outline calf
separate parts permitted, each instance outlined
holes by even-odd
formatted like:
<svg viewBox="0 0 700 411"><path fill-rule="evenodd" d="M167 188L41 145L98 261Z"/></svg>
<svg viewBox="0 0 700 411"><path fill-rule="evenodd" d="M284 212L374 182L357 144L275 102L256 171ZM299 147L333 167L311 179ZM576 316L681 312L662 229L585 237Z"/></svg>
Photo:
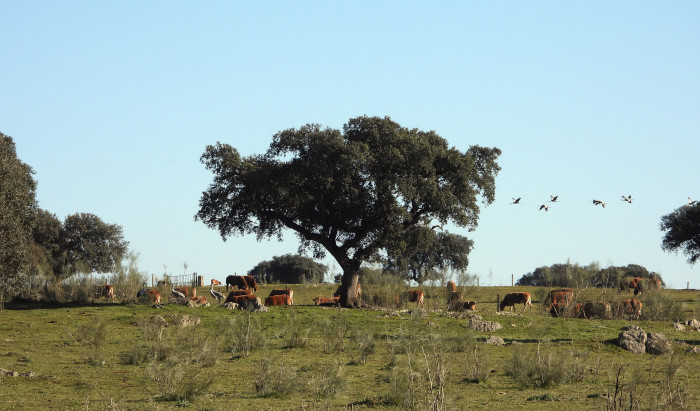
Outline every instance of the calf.
<svg viewBox="0 0 700 411"><path fill-rule="evenodd" d="M288 295L290 298L290 304L288 305L293 305L293 290L291 289L274 289L270 292L269 296L282 295Z"/></svg>
<svg viewBox="0 0 700 411"><path fill-rule="evenodd" d="M524 304L524 310L529 306L531 312L532 310L531 298L530 293L526 292L516 292L514 293L506 294L503 300L500 304L500 310L503 311L505 307L509 307L512 309L509 311L515 311L514 304Z"/></svg>
<svg viewBox="0 0 700 411"><path fill-rule="evenodd" d="M339 306L340 304L340 297L338 296L327 298L329 297L317 297L313 299L314 302L316 306Z"/></svg>
<svg viewBox="0 0 700 411"><path fill-rule="evenodd" d="M456 301L458 302L454 302L452 306L455 311L476 311L476 302L474 301Z"/></svg>
<svg viewBox="0 0 700 411"><path fill-rule="evenodd" d="M155 304L160 304L161 302L161 294L159 290L151 289L146 292L146 294L151 302Z"/></svg>
<svg viewBox="0 0 700 411"><path fill-rule="evenodd" d="M290 296L287 294L280 294L276 295L272 295L268 296L265 300L265 306L273 306L288 305L292 305Z"/></svg>
<svg viewBox="0 0 700 411"><path fill-rule="evenodd" d="M215 279L211 279L211 285L217 286L221 286L221 282Z"/></svg>
<svg viewBox="0 0 700 411"><path fill-rule="evenodd" d="M456 292L456 285L453 281L449 281L447 284L447 292L449 293Z"/></svg>

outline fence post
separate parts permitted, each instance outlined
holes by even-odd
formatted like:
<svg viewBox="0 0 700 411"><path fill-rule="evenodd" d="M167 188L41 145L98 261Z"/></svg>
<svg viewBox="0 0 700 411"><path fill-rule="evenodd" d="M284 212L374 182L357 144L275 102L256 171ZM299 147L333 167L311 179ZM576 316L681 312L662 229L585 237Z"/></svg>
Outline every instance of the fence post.
<svg viewBox="0 0 700 411"><path fill-rule="evenodd" d="M500 303L499 305L500 298L500 294L497 294L496 306L497 312L500 312Z"/></svg>

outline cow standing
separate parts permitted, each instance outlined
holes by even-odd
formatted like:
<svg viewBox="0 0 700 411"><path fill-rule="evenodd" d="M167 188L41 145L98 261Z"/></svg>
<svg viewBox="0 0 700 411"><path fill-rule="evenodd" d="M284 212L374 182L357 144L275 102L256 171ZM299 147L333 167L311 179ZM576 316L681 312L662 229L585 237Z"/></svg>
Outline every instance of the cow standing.
<svg viewBox="0 0 700 411"><path fill-rule="evenodd" d="M399 304L404 301L412 302L416 302L416 307L421 304L421 308L424 308L424 294L422 290L410 290L396 296L396 303Z"/></svg>
<svg viewBox="0 0 700 411"><path fill-rule="evenodd" d="M530 293L526 292L516 292L514 293L506 294L503 300L500 304L500 310L503 311L506 307L510 307L511 311L515 311L514 304L524 304L523 312L529 305L531 312L532 310L531 297Z"/></svg>
<svg viewBox="0 0 700 411"><path fill-rule="evenodd" d="M249 287L246 280L244 276L232 275L230 275L226 277L226 290L228 291L230 285L232 291L234 286L238 287L240 291L241 290L248 289Z"/></svg>

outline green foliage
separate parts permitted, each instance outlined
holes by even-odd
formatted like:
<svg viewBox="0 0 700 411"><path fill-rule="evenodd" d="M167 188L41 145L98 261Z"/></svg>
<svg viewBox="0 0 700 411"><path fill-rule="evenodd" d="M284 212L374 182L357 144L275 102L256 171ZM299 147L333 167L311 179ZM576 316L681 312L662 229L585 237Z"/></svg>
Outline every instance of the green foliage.
<svg viewBox="0 0 700 411"><path fill-rule="evenodd" d="M325 265L318 263L312 259L304 256L287 254L282 256L276 256L271 260L261 262L252 269L248 274L253 276L261 282L266 283L297 284L306 283L318 283L323 282L328 269Z"/></svg>
<svg viewBox="0 0 700 411"><path fill-rule="evenodd" d="M403 278L407 281L413 280L420 284L428 280L437 280L440 275L439 270L448 268L460 272L464 272L468 265L468 256L473 247L473 242L464 236L443 232L435 233L434 228L419 225L406 230L405 241L396 249L392 249L384 266L386 270L393 270L403 274Z"/></svg>
<svg viewBox="0 0 700 411"><path fill-rule="evenodd" d="M202 195L196 219L219 232L223 238L233 235L257 234L258 239L281 235L284 228L294 229L300 240L300 251L311 250L315 259L330 252L343 270L342 284L347 292L341 294L341 302L348 307L356 302L349 291L362 263L382 260L383 254L396 255L395 250L405 249L408 229L432 221L442 225L450 221L460 227L476 228L480 209L476 200L480 195L488 205L495 199L495 177L500 169L496 161L501 153L500 149L472 146L465 153L448 146L447 141L435 133L404 128L387 118L360 117L349 120L342 131L311 124L277 133L267 153L244 158L230 145L218 143L207 147L201 160L214 175L214 181Z"/></svg>
<svg viewBox="0 0 700 411"><path fill-rule="evenodd" d="M291 394L295 392L299 389L299 380L297 374L279 358L273 359L268 357L264 357L258 361L253 376L253 381L256 393L262 397L283 397Z"/></svg>
<svg viewBox="0 0 700 411"><path fill-rule="evenodd" d="M0 309L5 300L19 292L27 283L25 274L29 259L28 237L35 222L37 205L36 198L36 183L33 178L34 170L17 157L15 145L12 138L0 132Z"/></svg>
<svg viewBox="0 0 700 411"><path fill-rule="evenodd" d="M524 348L518 347L514 350L512 358L506 369L506 373L524 387L554 387L566 383L582 381L584 376L584 370L581 364L573 359L573 356L569 353L558 353L550 351L545 353L541 353L539 343L536 352L529 352Z"/></svg>
<svg viewBox="0 0 700 411"><path fill-rule="evenodd" d="M679 208L661 218L660 229L665 232L662 243L662 250L669 252L675 252L682 251L687 256L689 264L694 265L700 258L700 202L693 205L686 205Z"/></svg>
<svg viewBox="0 0 700 411"><path fill-rule="evenodd" d="M631 277L650 278L662 279L658 273L648 271L645 267L634 264L630 264L626 266L610 266L601 270L596 262L583 267L577 263L573 264L567 261L567 263L540 267L536 269L531 273L526 274L516 281L516 285L523 286L548 287L567 287L576 288L597 287L618 288L621 283Z"/></svg>

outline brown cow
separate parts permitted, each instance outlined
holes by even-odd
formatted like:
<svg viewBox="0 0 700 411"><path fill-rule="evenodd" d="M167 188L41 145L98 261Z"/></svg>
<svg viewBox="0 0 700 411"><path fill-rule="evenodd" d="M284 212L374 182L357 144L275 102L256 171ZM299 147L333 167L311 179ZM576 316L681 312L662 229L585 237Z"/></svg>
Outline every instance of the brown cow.
<svg viewBox="0 0 700 411"><path fill-rule="evenodd" d="M290 299L290 304L288 305L293 305L293 290L291 289L274 289L270 292L269 296L282 295L289 295Z"/></svg>
<svg viewBox="0 0 700 411"><path fill-rule="evenodd" d="M619 291L634 291L635 296L636 295L642 292L642 285L643 279L640 277L629 278L624 280L620 282Z"/></svg>
<svg viewBox="0 0 700 411"><path fill-rule="evenodd" d="M268 296L265 300L265 306L273 306L288 305L292 305L290 296L287 294L281 294L277 295L272 295Z"/></svg>
<svg viewBox="0 0 700 411"><path fill-rule="evenodd" d="M103 297L107 298L114 299L114 289L112 285L104 285L100 286L97 286L97 291L95 296L96 298Z"/></svg>
<svg viewBox="0 0 700 411"><path fill-rule="evenodd" d="M151 302L155 304L160 304L161 302L161 295L160 291L155 289L151 289L146 292L146 294Z"/></svg>
<svg viewBox="0 0 700 411"><path fill-rule="evenodd" d="M551 290L547 296L544 301L545 304L555 304L562 303L569 304L573 299L573 290L570 288L559 289Z"/></svg>
<svg viewBox="0 0 700 411"><path fill-rule="evenodd" d="M447 293L456 292L456 285L453 281L449 281L447 284Z"/></svg>
<svg viewBox="0 0 700 411"><path fill-rule="evenodd" d="M185 295L185 297L189 299L191 297L196 297L196 287L182 286L180 287L175 287L175 290L180 292Z"/></svg>
<svg viewBox="0 0 700 411"><path fill-rule="evenodd" d="M246 289L244 290L236 290L229 292L229 293L225 301L226 302L232 302L231 298L239 296L243 296L247 295L254 296L250 289Z"/></svg>
<svg viewBox="0 0 700 411"><path fill-rule="evenodd" d="M529 306L531 312L532 310L531 298L530 293L526 292L516 292L514 293L506 294L503 300L500 304L500 310L503 311L505 307L510 307L511 311L515 311L514 304L524 304L524 310Z"/></svg>
<svg viewBox="0 0 700 411"><path fill-rule="evenodd" d="M211 285L217 286L221 286L222 285L221 282L215 279L211 279Z"/></svg>
<svg viewBox="0 0 700 411"><path fill-rule="evenodd" d="M243 277L245 280L248 287L253 289L256 293L258 290L258 285L254 277L253 276L247 275L248 276L243 276Z"/></svg>
<svg viewBox="0 0 700 411"><path fill-rule="evenodd" d="M228 291L230 284L232 291L234 286L237 286L239 290L244 290L249 288L249 287L244 276L232 275L230 275L226 277L226 290Z"/></svg>
<svg viewBox="0 0 700 411"><path fill-rule="evenodd" d="M397 304L398 304L404 301L416 302L416 308L419 304L424 309L424 294L422 290L410 290L398 295L397 295L395 299Z"/></svg>
<svg viewBox="0 0 700 411"><path fill-rule="evenodd" d="M192 296L194 297L190 297L188 301L190 301L196 305L196 306L203 305L207 303L206 297L204 296Z"/></svg>
<svg viewBox="0 0 700 411"><path fill-rule="evenodd" d="M327 298L329 297L317 297L313 299L314 302L316 306L339 306L340 304L340 297L338 296Z"/></svg>

